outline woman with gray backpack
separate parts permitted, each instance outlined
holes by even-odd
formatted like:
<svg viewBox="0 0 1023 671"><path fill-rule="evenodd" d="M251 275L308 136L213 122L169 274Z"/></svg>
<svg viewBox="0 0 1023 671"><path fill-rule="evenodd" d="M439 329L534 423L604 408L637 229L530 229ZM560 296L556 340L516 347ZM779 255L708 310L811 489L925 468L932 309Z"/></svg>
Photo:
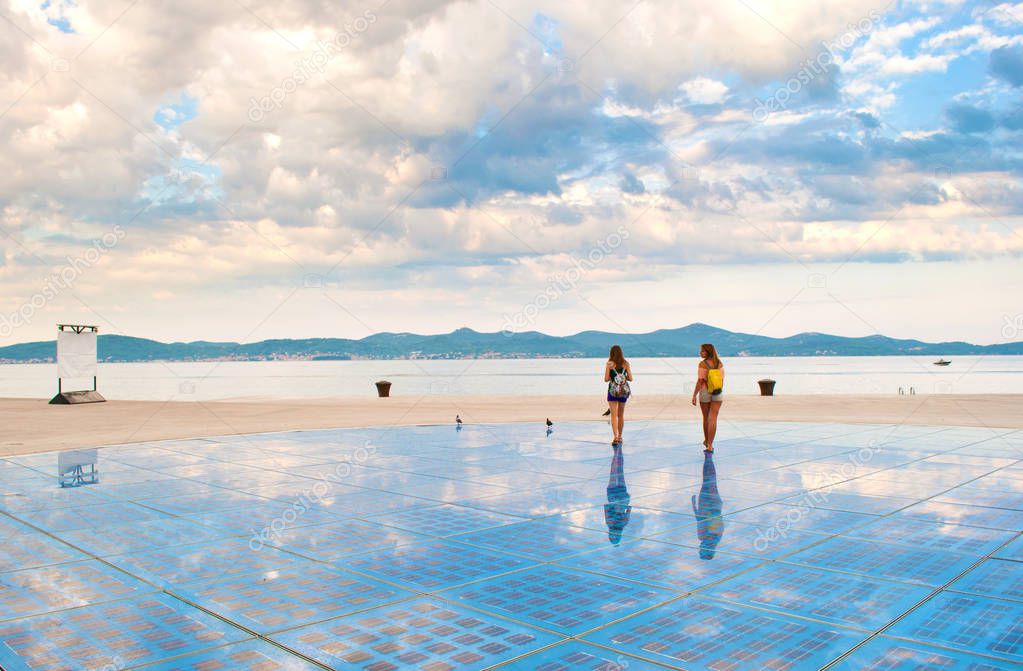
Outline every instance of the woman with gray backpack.
<svg viewBox="0 0 1023 671"><path fill-rule="evenodd" d="M631 394L631 389L629 384L633 379L630 363L624 357L622 349L619 345L615 345L610 348L609 359L606 363L604 374L604 381L608 383L607 399L609 406L613 435L612 446L622 446L622 435L624 420L624 407Z"/></svg>

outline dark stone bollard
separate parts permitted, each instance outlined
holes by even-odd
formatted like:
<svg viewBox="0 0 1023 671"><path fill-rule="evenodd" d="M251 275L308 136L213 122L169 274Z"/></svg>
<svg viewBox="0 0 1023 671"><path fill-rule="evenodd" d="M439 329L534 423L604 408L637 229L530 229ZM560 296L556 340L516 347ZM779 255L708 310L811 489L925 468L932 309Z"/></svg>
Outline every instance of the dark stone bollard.
<svg viewBox="0 0 1023 671"><path fill-rule="evenodd" d="M767 379L758 380L758 384L760 388L760 396L773 396L776 382L775 380Z"/></svg>
<svg viewBox="0 0 1023 671"><path fill-rule="evenodd" d="M388 381L379 381L375 383L379 397L384 398L389 397L390 388L392 383Z"/></svg>

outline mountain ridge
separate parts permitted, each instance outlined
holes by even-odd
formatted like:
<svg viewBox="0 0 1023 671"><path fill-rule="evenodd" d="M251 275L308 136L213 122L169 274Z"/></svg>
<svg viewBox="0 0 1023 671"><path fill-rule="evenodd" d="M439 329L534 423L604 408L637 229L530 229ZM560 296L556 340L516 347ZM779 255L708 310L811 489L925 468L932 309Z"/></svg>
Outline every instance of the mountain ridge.
<svg viewBox="0 0 1023 671"><path fill-rule="evenodd" d="M654 330L646 333L628 334L589 330L568 336L554 336L535 331L506 334L502 332L486 333L463 327L449 333L426 335L411 333L381 332L358 339L332 338L272 339L249 343L222 341L161 342L138 337L118 335L100 335L98 343L99 360L105 362L182 361L236 360L241 361L294 360L516 358L565 358L604 357L611 344L620 343L631 357L695 357L701 342L714 342L721 356L838 356L905 355L949 356L973 354L1023 355L1023 342L977 345L961 341L931 343L913 339L898 339L876 334L859 337L848 337L816 332L805 332L782 338L730 331L702 323L694 323L679 328ZM0 363L46 363L55 360L55 341L38 341L0 347Z"/></svg>

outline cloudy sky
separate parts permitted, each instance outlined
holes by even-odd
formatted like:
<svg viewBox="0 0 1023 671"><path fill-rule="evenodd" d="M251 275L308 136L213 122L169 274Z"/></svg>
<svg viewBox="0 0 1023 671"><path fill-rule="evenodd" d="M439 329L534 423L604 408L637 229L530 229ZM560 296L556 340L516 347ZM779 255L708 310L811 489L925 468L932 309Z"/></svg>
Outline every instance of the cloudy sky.
<svg viewBox="0 0 1023 671"><path fill-rule="evenodd" d="M377 331L536 330L563 335L585 329L643 331L700 321L770 336L809 331L997 342L1023 338L1023 185L1023 3L835 0L612 1L426 0L0 0L0 345L53 337L56 322L95 323L105 332L172 340L329 336L361 337Z"/></svg>

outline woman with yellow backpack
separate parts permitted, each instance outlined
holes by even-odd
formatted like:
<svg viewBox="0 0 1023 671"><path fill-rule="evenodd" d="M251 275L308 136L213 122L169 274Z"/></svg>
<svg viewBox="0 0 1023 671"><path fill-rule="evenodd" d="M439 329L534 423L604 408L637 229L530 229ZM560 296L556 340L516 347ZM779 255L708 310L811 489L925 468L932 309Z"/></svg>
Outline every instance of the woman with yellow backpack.
<svg viewBox="0 0 1023 671"><path fill-rule="evenodd" d="M696 405L699 398L703 419L703 425L705 452L713 454L713 443L716 432L718 416L723 398L724 367L717 354L715 347L711 344L701 344L700 351L701 362L698 367L698 380L693 392L692 405Z"/></svg>

